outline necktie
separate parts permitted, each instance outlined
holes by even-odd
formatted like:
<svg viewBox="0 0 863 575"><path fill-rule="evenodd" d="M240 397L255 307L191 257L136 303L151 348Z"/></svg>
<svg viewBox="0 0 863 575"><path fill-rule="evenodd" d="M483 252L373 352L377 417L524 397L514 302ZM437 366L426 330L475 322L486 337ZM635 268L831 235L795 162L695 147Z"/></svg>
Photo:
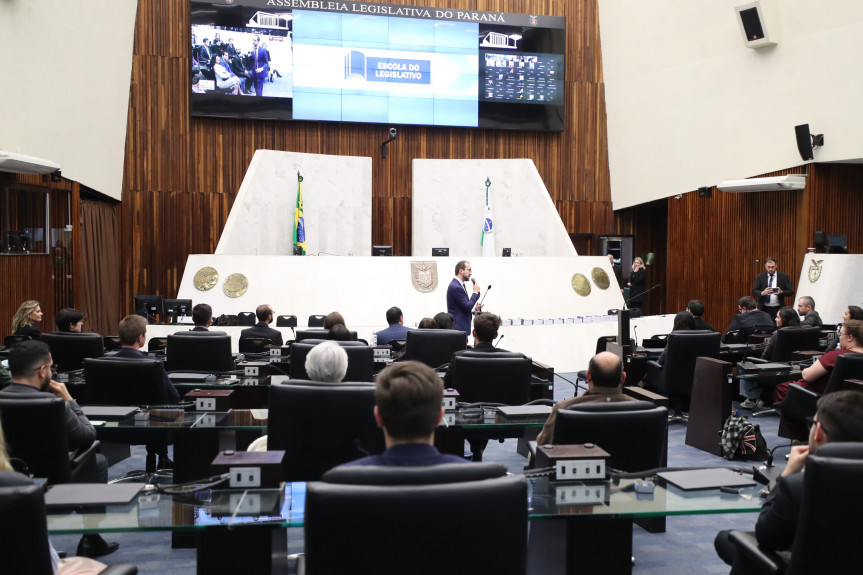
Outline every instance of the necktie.
<svg viewBox="0 0 863 575"><path fill-rule="evenodd" d="M774 274L770 274L769 277L768 287L773 287Z"/></svg>

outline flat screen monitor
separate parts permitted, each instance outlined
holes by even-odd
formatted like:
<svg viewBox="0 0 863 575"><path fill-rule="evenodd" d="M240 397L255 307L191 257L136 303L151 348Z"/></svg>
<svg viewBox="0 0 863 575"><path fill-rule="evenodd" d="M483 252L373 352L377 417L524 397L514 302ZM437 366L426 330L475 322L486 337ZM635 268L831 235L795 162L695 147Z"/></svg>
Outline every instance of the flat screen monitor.
<svg viewBox="0 0 863 575"><path fill-rule="evenodd" d="M134 295L135 309L135 313L144 317L149 317L164 314L164 302L162 296L158 295Z"/></svg>
<svg viewBox="0 0 863 575"><path fill-rule="evenodd" d="M190 316L192 312L192 299L164 299L164 310L166 314L176 317Z"/></svg>
<svg viewBox="0 0 863 575"><path fill-rule="evenodd" d="M847 248L847 239L845 235L828 235L827 249L827 253L836 253L843 254L848 253Z"/></svg>
<svg viewBox="0 0 863 575"><path fill-rule="evenodd" d="M384 246L378 245L380 246L372 246L372 256L393 256L392 246Z"/></svg>
<svg viewBox="0 0 863 575"><path fill-rule="evenodd" d="M196 1L190 2L190 43L193 68L189 86L190 107L192 116L276 120L295 120L563 132L565 113L565 17L357 2L309 2L294 0L235 0L220 3Z"/></svg>
<svg viewBox="0 0 863 575"><path fill-rule="evenodd" d="M448 257L449 255L449 248L432 248L432 256L441 257Z"/></svg>

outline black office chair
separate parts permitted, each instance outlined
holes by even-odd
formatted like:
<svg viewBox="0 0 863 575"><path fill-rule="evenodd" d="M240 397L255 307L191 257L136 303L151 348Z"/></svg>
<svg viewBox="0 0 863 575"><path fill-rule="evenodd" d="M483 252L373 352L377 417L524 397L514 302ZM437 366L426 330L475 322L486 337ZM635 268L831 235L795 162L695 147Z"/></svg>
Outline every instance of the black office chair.
<svg viewBox="0 0 863 575"><path fill-rule="evenodd" d="M419 361L433 368L442 366L450 361L454 352L467 349L467 341L465 333L459 330L423 329L418 329L407 332L404 361Z"/></svg>
<svg viewBox="0 0 863 575"><path fill-rule="evenodd" d="M215 331L199 332L188 331L175 333L168 336L166 370L171 371L185 370L190 371L223 372L231 371L234 367L233 357L231 353L231 337L224 332Z"/></svg>
<svg viewBox="0 0 863 575"><path fill-rule="evenodd" d="M296 330L295 338L295 342L299 342L312 339L317 340L326 340L329 332L330 331L322 328L318 328L314 329L300 329Z"/></svg>
<svg viewBox="0 0 863 575"><path fill-rule="evenodd" d="M167 337L151 337L148 342L147 352L160 355L165 355L167 347L168 339Z"/></svg>
<svg viewBox="0 0 863 575"><path fill-rule="evenodd" d="M297 317L294 315L279 315L276 320L276 327L289 327L296 328L298 324L297 323Z"/></svg>
<svg viewBox="0 0 863 575"><path fill-rule="evenodd" d="M608 343L616 342L617 336L612 335L610 336L602 336L598 338L595 350L595 355L605 351L606 351ZM576 383L576 388L581 387L580 383L584 381L584 388L587 389L587 370L581 370L577 372Z"/></svg>
<svg viewBox="0 0 863 575"><path fill-rule="evenodd" d="M323 327L324 323L325 315L309 315L307 322L307 327L311 328L316 327Z"/></svg>
<svg viewBox="0 0 863 575"><path fill-rule="evenodd" d="M305 524L305 570L308 575L343 573L357 573L437 575L448 572L525 574L527 561L527 486L524 476L501 477L476 481L436 484L429 474L429 483L416 485L353 485L313 482L307 485ZM429 553L429 541L441 541L433 553ZM471 467L477 464L466 464L461 467ZM427 468L433 475L435 468Z"/></svg>
<svg viewBox="0 0 863 575"><path fill-rule="evenodd" d="M122 348L122 344L119 339L119 335L113 335L109 336L103 336L103 345L106 352L114 351L118 350Z"/></svg>
<svg viewBox="0 0 863 575"><path fill-rule="evenodd" d="M95 456L99 446L99 441L95 441L88 448L77 451L70 455L68 433L66 425L66 407L64 399L51 397L27 398L18 393L0 392L0 418L7 444L8 453L10 457L19 459L26 464L28 472L37 477L45 477L50 484L93 481L88 475L95 467Z"/></svg>
<svg viewBox="0 0 863 575"><path fill-rule="evenodd" d="M817 401L822 395L796 384L791 384L784 399L775 406L780 413L782 418L780 422L779 435L786 438L804 440L808 438L806 419L814 416L817 410ZM863 353L847 353L838 356L830 374L824 393L830 393L844 389L844 381L848 379L863 379Z"/></svg>
<svg viewBox="0 0 863 575"><path fill-rule="evenodd" d="M268 432L268 450L285 450L282 479L286 481L317 481L325 472L339 464L384 451L383 433L376 423L373 415L375 385L370 383L338 384L291 380L283 384L275 384L270 386Z"/></svg>
<svg viewBox="0 0 863 575"><path fill-rule="evenodd" d="M821 329L814 327L783 327L776 331L776 342L773 348L771 357L767 358L771 362L786 362L791 360L792 353L796 351L808 351L820 349L820 343Z"/></svg>
<svg viewBox="0 0 863 575"><path fill-rule="evenodd" d="M14 472L0 471L0 517L5 518L0 523L0 552L2 552L4 572L34 575L53 575L49 544L44 497L44 490L25 476ZM134 575L139 571L133 565L110 565L99 575Z"/></svg>
<svg viewBox="0 0 863 575"><path fill-rule="evenodd" d="M268 351L267 345L268 347L274 344L269 338L247 338L239 341L238 348L240 353L263 353Z"/></svg>
<svg viewBox="0 0 863 575"><path fill-rule="evenodd" d="M663 349L666 347L668 340L668 334L656 334L642 341L642 347L652 349Z"/></svg>
<svg viewBox="0 0 863 575"><path fill-rule="evenodd" d="M863 506L863 495L859 487L863 481L863 443L829 443L820 447L817 453L807 456L803 496L797 520L797 527L789 563L777 553L760 549L753 533L732 531L728 537L736 547L736 559L731 572L804 574L815 573L853 573L863 562L863 547L857 543L863 538L863 524L856 513L838 511L859 509Z"/></svg>
<svg viewBox="0 0 863 575"><path fill-rule="evenodd" d="M156 359L136 359L112 357L104 357L84 360L85 387L88 403L95 405L135 406L151 404L155 405L168 403L168 397L164 382L164 364Z"/></svg>
<svg viewBox="0 0 863 575"><path fill-rule="evenodd" d="M507 405L522 405L530 401L530 392L532 360L522 355L499 352L495 353L460 354L456 356L451 367L453 387L459 392L459 400L468 403L484 402L489 403L499 403Z"/></svg>
<svg viewBox="0 0 863 575"><path fill-rule="evenodd" d="M360 342L350 341L339 341L335 342L345 349L348 356L348 365L346 374L342 381L351 382L373 382L374 370L374 349ZM313 348L324 340L305 340L301 342L296 342L291 346L290 379L305 380L309 379L305 366L306 357Z"/></svg>
<svg viewBox="0 0 863 575"><path fill-rule="evenodd" d="M589 402L572 405L568 408L558 410L554 431L553 444L576 444L593 443L610 454L609 467L628 472L634 472L662 467L665 460L667 441L667 409L646 401L625 401L621 402Z"/></svg>
<svg viewBox="0 0 863 575"><path fill-rule="evenodd" d="M40 340L49 346L55 368L59 371L65 372L81 369L85 358L96 358L104 355L104 344L102 336L96 333L51 332L41 334Z"/></svg>
<svg viewBox="0 0 863 575"><path fill-rule="evenodd" d="M679 412L687 410L692 389L696 359L700 357L718 358L721 334L704 331L677 331L669 334L666 349L666 359L663 366L655 361L648 361L647 383L659 392L669 397L670 403L678 412L671 420L685 422L687 418Z"/></svg>
<svg viewBox="0 0 863 575"><path fill-rule="evenodd" d="M440 484L482 480L505 476L508 470L503 464L495 462L477 462L469 465L454 463L449 463L431 466L404 467L378 466L357 466L337 467L325 473L321 478L322 482L355 485L415 485Z"/></svg>
<svg viewBox="0 0 863 575"><path fill-rule="evenodd" d="M30 336L22 335L9 335L4 337L4 347L11 347L18 343L24 341L28 341L32 339Z"/></svg>
<svg viewBox="0 0 863 575"><path fill-rule="evenodd" d="M253 326L257 323L256 318L256 314L252 312L241 312L237 314L237 326Z"/></svg>

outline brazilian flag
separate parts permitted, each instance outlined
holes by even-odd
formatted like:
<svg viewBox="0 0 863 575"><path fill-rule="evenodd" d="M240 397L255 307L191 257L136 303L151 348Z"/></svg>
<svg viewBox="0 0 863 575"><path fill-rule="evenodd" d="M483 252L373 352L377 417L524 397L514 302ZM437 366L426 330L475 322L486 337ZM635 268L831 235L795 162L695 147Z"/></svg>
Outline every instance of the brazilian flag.
<svg viewBox="0 0 863 575"><path fill-rule="evenodd" d="M294 252L295 255L306 255L305 234L303 204L301 186L303 178L298 172L298 185L297 200L295 214L295 221L293 238Z"/></svg>

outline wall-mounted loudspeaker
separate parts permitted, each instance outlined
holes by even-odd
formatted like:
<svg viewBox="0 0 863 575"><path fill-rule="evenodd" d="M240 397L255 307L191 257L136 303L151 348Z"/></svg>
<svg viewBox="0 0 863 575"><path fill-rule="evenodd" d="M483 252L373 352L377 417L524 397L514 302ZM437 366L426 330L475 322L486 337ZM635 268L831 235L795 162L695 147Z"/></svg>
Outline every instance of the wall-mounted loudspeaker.
<svg viewBox="0 0 863 575"><path fill-rule="evenodd" d="M805 161L814 159L813 149L810 131L808 123L795 126L795 131L798 150L801 158Z"/></svg>
<svg viewBox="0 0 863 575"><path fill-rule="evenodd" d="M825 231L816 231L814 235L814 244L816 247L820 247L824 246L827 242L827 237Z"/></svg>
<svg viewBox="0 0 863 575"><path fill-rule="evenodd" d="M750 48L760 48L764 46L775 45L778 41L778 24L775 16L776 10L774 0L755 0L755 1L740 5L734 8L745 45Z"/></svg>

